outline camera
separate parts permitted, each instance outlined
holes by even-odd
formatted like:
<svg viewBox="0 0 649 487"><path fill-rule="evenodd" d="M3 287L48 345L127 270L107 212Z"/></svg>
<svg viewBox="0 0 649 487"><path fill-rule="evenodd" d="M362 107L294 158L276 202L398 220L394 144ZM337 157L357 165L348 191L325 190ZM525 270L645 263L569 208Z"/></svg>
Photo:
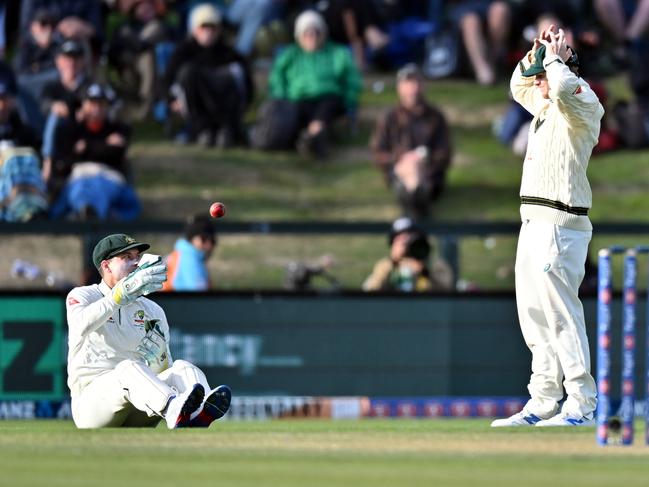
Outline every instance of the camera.
<svg viewBox="0 0 649 487"><path fill-rule="evenodd" d="M430 254L431 247L427 240L426 235L419 233L413 233L407 238L406 245L405 256L419 260L427 260Z"/></svg>

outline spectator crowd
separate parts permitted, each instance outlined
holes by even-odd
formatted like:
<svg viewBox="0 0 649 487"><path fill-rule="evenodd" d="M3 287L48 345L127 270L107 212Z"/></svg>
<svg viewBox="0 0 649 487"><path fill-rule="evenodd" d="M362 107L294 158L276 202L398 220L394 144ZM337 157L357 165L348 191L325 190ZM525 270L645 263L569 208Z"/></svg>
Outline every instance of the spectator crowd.
<svg viewBox="0 0 649 487"><path fill-rule="evenodd" d="M325 2L302 0L24 0L20 2L0 2L0 125L0 220L27 221L37 218L119 220L137 219L140 209L128 149L140 122L153 119L164 126L164 133L178 143L223 149L236 145L257 150L294 150L320 161L330 158L337 124L354 127L363 108L360 102L363 76L370 71L395 72L396 104L376 119L367 148L405 216L414 222L431 218L434 202L448 190L445 177L453 159L452 133L442 109L425 100L425 82L443 76L471 76L479 86L506 80L538 31L550 24L564 26L569 43L580 56L580 75L587 78L607 110L596 152L649 146L649 0L547 0L541 3L528 0L330 0ZM512 101L503 117L494 122L495 137L518 153L525 152L530 116ZM622 71L627 72L632 100L609 107L604 77ZM175 252L215 245L210 230L194 225ZM368 279L367 289L378 286L394 269L382 263L377 271L384 278ZM267 73L268 87L258 85L260 71ZM432 276L424 287L438 287Z"/></svg>

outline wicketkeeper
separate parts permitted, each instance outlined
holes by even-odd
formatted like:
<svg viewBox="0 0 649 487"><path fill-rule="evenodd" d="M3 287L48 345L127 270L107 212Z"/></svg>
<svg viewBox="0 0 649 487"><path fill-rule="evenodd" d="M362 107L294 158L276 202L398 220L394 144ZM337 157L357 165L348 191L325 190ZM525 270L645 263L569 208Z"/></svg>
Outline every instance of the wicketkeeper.
<svg viewBox="0 0 649 487"><path fill-rule="evenodd" d="M587 83L577 75L577 56L566 44L564 32L552 25L535 39L532 50L522 59L511 78L511 88L514 99L533 115L523 170L520 194L522 225L518 242L515 272L515 282L519 320L524 339L532 354L532 372L528 388L531 397L522 411L508 418L493 421L492 426L576 426L592 424L596 401L596 385L590 373L590 361L583 309L578 296L578 289L583 278L588 247L592 234L592 226L588 216L592 196L586 172L592 149L597 143L604 109ZM564 387L567 397L559 410L560 403L564 397Z"/></svg>
<svg viewBox="0 0 649 487"><path fill-rule="evenodd" d="M142 253L151 246L124 234L114 234L104 238L94 248L93 261L102 278L101 284L74 288L67 296L66 305L69 330L68 383L71 393L73 420L78 428L91 428L129 426L156 426L163 417L170 429L181 427L206 427L226 413L230 406L231 394L229 387L224 385L211 390L203 371L185 360L173 361L169 349L169 326L162 307L143 296L161 289L166 277L167 268L160 257Z"/></svg>

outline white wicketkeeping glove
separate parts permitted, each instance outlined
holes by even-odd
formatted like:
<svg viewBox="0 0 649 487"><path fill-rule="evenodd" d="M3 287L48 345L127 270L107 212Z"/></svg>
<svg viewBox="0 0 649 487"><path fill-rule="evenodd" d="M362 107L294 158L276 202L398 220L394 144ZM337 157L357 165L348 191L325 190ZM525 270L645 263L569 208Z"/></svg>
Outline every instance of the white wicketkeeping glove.
<svg viewBox="0 0 649 487"><path fill-rule="evenodd" d="M119 281L112 289L112 296L114 301L119 305L125 305L131 303L141 296L146 295L159 290L163 287L162 283L166 281L167 265L161 262L161 257L155 256L159 259L155 262L150 260L141 265L127 276Z"/></svg>
<svg viewBox="0 0 649 487"><path fill-rule="evenodd" d="M136 353L144 363L156 371L161 371L167 368L168 357L167 356L167 344L163 333L158 324L159 319L145 320L145 326L146 334L136 349Z"/></svg>

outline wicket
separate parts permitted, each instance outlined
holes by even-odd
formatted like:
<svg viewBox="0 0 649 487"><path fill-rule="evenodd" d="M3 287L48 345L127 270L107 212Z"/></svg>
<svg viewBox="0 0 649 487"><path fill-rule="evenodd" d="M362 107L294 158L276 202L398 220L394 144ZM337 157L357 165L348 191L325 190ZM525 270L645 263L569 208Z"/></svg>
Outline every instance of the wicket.
<svg viewBox="0 0 649 487"><path fill-rule="evenodd" d="M637 268L637 256L641 253L649 253L649 248L645 247L628 248L616 246L600 250L598 256L598 294L597 317L597 377L598 403L596 415L597 425L597 442L601 445L611 444L610 433L617 428L622 428L619 443L623 445L632 445L634 440L634 428L635 385L634 379L636 352L636 338ZM619 422L612 422L611 387L611 340L613 284L612 259L614 254L624 254L623 271L622 344L621 402L619 412ZM649 390L649 341L647 341L645 351L647 358L645 373L646 384L645 411L645 442L649 445ZM646 327L649 340L649 309L648 308Z"/></svg>

